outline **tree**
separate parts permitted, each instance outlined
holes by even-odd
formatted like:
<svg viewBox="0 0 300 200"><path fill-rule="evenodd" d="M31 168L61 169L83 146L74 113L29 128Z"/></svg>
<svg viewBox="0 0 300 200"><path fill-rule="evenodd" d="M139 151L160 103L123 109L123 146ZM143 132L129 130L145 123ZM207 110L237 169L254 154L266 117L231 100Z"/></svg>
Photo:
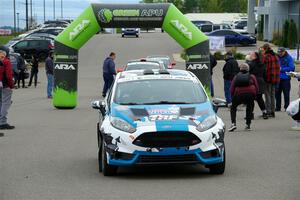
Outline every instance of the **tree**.
<svg viewBox="0 0 300 200"><path fill-rule="evenodd" d="M288 47L292 49L293 48L295 48L298 41L298 34L296 25L294 21L295 20L291 20L289 24L289 27L287 41Z"/></svg>
<svg viewBox="0 0 300 200"><path fill-rule="evenodd" d="M185 0L183 4L184 10L184 12L189 13L198 12L199 10L199 1L197 0Z"/></svg>
<svg viewBox="0 0 300 200"><path fill-rule="evenodd" d="M286 47L288 46L288 38L289 24L289 20L285 20L285 22L283 26L283 36L282 41L283 39L282 44L285 48Z"/></svg>
<svg viewBox="0 0 300 200"><path fill-rule="evenodd" d="M207 8L206 12L209 13L219 13L223 12L223 8L221 7L220 0L210 0L207 6Z"/></svg>

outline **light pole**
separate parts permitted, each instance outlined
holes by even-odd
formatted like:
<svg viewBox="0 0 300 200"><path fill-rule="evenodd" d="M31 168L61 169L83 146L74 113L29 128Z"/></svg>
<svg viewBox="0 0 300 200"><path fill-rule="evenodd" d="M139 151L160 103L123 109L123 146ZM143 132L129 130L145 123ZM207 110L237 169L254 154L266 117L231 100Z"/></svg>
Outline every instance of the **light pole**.
<svg viewBox="0 0 300 200"><path fill-rule="evenodd" d="M43 0L43 5L44 17L44 23L46 21L45 12L45 0Z"/></svg>
<svg viewBox="0 0 300 200"><path fill-rule="evenodd" d="M63 0L61 0L61 19L63 19Z"/></svg>
<svg viewBox="0 0 300 200"><path fill-rule="evenodd" d="M26 31L30 30L29 29L28 18L28 0L26 0L25 7L26 5Z"/></svg>
<svg viewBox="0 0 300 200"><path fill-rule="evenodd" d="M19 28L19 13L15 13L17 14L17 30L18 34L20 29Z"/></svg>
<svg viewBox="0 0 300 200"><path fill-rule="evenodd" d="M16 33L16 9L15 0L13 0L13 5L14 19L14 33Z"/></svg>
<svg viewBox="0 0 300 200"><path fill-rule="evenodd" d="M55 0L53 0L53 15L54 21L56 17L55 16Z"/></svg>

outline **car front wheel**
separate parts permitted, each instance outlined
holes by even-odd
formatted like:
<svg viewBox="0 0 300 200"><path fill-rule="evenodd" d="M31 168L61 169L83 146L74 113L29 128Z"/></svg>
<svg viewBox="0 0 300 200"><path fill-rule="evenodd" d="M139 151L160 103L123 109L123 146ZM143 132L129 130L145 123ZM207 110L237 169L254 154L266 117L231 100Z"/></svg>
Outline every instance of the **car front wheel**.
<svg viewBox="0 0 300 200"><path fill-rule="evenodd" d="M99 170L100 172L100 168L101 167L101 170L104 176L111 176L116 175L118 168L117 166L109 165L107 159L107 155L105 149L104 142L102 142L101 148L101 164L100 162L99 160ZM100 152L97 154L99 155ZM100 149L98 150L100 151ZM102 165L101 166L100 165L100 164Z"/></svg>
<svg viewBox="0 0 300 200"><path fill-rule="evenodd" d="M225 163L226 159L225 148L224 149L224 161L220 163L215 164L207 166L209 169L210 174L223 174L225 170Z"/></svg>

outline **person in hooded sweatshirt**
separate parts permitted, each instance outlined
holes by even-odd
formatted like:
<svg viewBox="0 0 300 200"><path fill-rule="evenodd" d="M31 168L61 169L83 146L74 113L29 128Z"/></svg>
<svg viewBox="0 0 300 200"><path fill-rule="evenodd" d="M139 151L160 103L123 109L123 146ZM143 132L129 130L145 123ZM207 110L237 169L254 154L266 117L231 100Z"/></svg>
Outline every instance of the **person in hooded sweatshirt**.
<svg viewBox="0 0 300 200"><path fill-rule="evenodd" d="M102 93L103 98L104 97L106 97L107 92L111 86L114 80L114 75L116 75L116 72L114 60L116 59L116 54L113 52L111 52L109 56L104 60L103 67L103 73L104 85Z"/></svg>
<svg viewBox="0 0 300 200"><path fill-rule="evenodd" d="M265 103L263 97L264 92L265 94L265 78L266 70L264 65L260 60L259 54L256 52L252 51L249 55L249 60L245 62L249 65L250 69L249 72L255 76L257 80L259 88L256 98L256 100L261 111L262 111L262 115L263 119L268 119L267 111L266 108Z"/></svg>
<svg viewBox="0 0 300 200"><path fill-rule="evenodd" d="M232 104L230 114L231 112L231 119L232 125L227 131L232 132L237 129L236 122L236 117L237 107L241 104L245 104L246 106L246 125L245 130L250 131L251 129L251 125L252 115L254 107L254 101L257 95L259 88L257 81L255 76L249 73L249 66L247 63L243 63L239 66L240 68L240 72L236 75L232 81L231 87L230 90L232 97Z"/></svg>
<svg viewBox="0 0 300 200"><path fill-rule="evenodd" d="M237 62L234 57L232 52L230 51L228 51L225 55L225 60L226 62L223 68L224 89L224 92L226 100L227 106L230 107L232 102L232 98L230 93L230 89L231 83L234 77L239 71L238 63Z"/></svg>
<svg viewBox="0 0 300 200"><path fill-rule="evenodd" d="M283 47L279 47L278 50L279 61L280 67L280 81L276 88L276 94L275 92L276 100L276 107L275 111L281 111L281 102L282 94L283 92L284 100L284 109L287 109L288 105L289 107L290 100L291 80L290 76L287 75L287 72L293 72L295 69L294 61L293 59Z"/></svg>

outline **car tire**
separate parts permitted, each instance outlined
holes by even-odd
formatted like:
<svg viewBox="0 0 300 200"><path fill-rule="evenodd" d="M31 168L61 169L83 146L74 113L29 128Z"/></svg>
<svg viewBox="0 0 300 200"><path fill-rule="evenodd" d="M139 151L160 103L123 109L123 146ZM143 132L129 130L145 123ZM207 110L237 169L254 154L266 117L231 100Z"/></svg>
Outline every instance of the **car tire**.
<svg viewBox="0 0 300 200"><path fill-rule="evenodd" d="M224 173L225 172L225 168L226 158L225 147L224 150L224 160L223 162L212 165L207 166L209 169L209 173L211 174L215 174L220 175Z"/></svg>
<svg viewBox="0 0 300 200"><path fill-rule="evenodd" d="M97 130L96 128L97 132L97 136L98 148L102 147L100 145L100 143L101 139L99 127L99 123L97 123Z"/></svg>
<svg viewBox="0 0 300 200"><path fill-rule="evenodd" d="M248 42L246 41L241 41L241 45L244 46L249 46Z"/></svg>
<svg viewBox="0 0 300 200"><path fill-rule="evenodd" d="M105 152L104 146L104 142L102 142L101 145L101 170L104 176L112 176L116 175L118 168L118 166L113 166L108 164L107 159L106 150ZM100 160L99 162L99 172L100 170Z"/></svg>
<svg viewBox="0 0 300 200"><path fill-rule="evenodd" d="M138 36L140 35L136 35L136 38L140 37Z"/></svg>
<svg viewBox="0 0 300 200"><path fill-rule="evenodd" d="M102 164L102 149L100 146L98 149L98 161L99 173L102 173L102 167L103 169Z"/></svg>

